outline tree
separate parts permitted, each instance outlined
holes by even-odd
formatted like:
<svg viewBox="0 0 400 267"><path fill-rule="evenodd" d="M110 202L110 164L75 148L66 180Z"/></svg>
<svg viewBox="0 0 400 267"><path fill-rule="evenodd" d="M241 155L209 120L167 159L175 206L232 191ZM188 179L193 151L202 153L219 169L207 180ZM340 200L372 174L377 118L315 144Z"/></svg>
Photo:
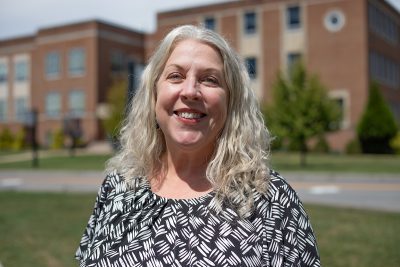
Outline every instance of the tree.
<svg viewBox="0 0 400 267"><path fill-rule="evenodd" d="M298 62L291 69L286 79L280 72L273 86L273 91L272 104L267 107L265 116L272 133L285 140L295 147L301 152L300 162L303 167L306 163L306 156L308 149L307 143L310 138L319 137L328 131L334 130L339 126L340 112L339 107L333 100L328 97L326 89L319 81L316 76L312 76L307 73L302 63Z"/></svg>
<svg viewBox="0 0 400 267"><path fill-rule="evenodd" d="M109 111L108 117L102 121L103 126L108 136L112 142L113 146L117 145L118 141L117 138L121 124L125 114L127 98L127 81L114 81L108 91L107 97L106 99Z"/></svg>
<svg viewBox="0 0 400 267"><path fill-rule="evenodd" d="M363 153L376 153L380 154L385 153L393 153L393 150L390 145L390 140L397 135L397 127L395 119L384 99L380 91L377 83L372 82L369 89L369 95L367 105L357 128L357 134L360 141L361 147Z"/></svg>

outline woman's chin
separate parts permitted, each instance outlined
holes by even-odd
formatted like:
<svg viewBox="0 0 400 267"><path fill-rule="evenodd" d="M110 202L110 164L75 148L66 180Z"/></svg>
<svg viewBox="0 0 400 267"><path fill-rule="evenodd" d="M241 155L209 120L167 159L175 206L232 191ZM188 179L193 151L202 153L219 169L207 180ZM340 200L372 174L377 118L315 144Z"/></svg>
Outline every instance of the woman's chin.
<svg viewBox="0 0 400 267"><path fill-rule="evenodd" d="M178 149L187 151L200 149L201 150L205 149L208 146L212 146L211 142L209 142L200 136L185 136L184 138L182 137L177 137L172 140L169 141L171 142L167 142L167 148L170 149Z"/></svg>

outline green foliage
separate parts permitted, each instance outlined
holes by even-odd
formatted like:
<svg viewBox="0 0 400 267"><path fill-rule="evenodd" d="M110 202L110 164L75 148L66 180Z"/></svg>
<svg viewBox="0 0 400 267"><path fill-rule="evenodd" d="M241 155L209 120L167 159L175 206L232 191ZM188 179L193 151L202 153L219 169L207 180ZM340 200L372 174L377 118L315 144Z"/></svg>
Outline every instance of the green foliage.
<svg viewBox="0 0 400 267"><path fill-rule="evenodd" d="M127 93L127 85L126 81L115 81L109 89L107 96L107 102L109 109L109 114L108 118L104 119L102 122L104 128L108 136L113 139L118 135L121 124L125 114L125 110Z"/></svg>
<svg viewBox="0 0 400 267"><path fill-rule="evenodd" d="M361 146L359 140L356 138L347 143L346 148L345 150L346 154L360 154L361 152Z"/></svg>
<svg viewBox="0 0 400 267"><path fill-rule="evenodd" d="M10 129L6 128L5 128L1 131L0 136L0 149L3 150L11 150L13 146L14 138Z"/></svg>
<svg viewBox="0 0 400 267"><path fill-rule="evenodd" d="M17 133L16 132L15 138L13 144L13 150L18 151L22 150L27 147L26 140L26 133L25 129L21 127Z"/></svg>
<svg viewBox="0 0 400 267"><path fill-rule="evenodd" d="M276 150L280 150L284 147L283 146L282 138L276 137L272 137L272 139L270 145L271 150L275 151Z"/></svg>
<svg viewBox="0 0 400 267"><path fill-rule="evenodd" d="M313 148L313 152L322 153L326 153L330 152L330 147L326 139L322 134L321 136L319 136L317 141Z"/></svg>
<svg viewBox="0 0 400 267"><path fill-rule="evenodd" d="M391 139L390 144L391 147L396 154L400 154L400 133L399 131L395 137Z"/></svg>
<svg viewBox="0 0 400 267"><path fill-rule="evenodd" d="M329 98L325 87L321 84L316 76L308 74L303 65L299 62L292 69L288 78L284 78L280 72L273 86L273 94L272 105L265 109L266 120L273 134L286 139L291 146L299 150L304 154L308 151L307 142L310 138L320 136L328 131L335 130L339 124L340 114L339 108L335 102Z"/></svg>
<svg viewBox="0 0 400 267"><path fill-rule="evenodd" d="M395 119L384 99L376 83L371 83L369 92L369 96L367 105L357 128L357 132L363 153L376 153L380 154L385 153L393 153L392 149L390 146L390 140L397 134L397 127Z"/></svg>
<svg viewBox="0 0 400 267"><path fill-rule="evenodd" d="M62 149L64 146L64 133L62 129L58 129L56 130L55 130L52 137L51 148L54 149Z"/></svg>

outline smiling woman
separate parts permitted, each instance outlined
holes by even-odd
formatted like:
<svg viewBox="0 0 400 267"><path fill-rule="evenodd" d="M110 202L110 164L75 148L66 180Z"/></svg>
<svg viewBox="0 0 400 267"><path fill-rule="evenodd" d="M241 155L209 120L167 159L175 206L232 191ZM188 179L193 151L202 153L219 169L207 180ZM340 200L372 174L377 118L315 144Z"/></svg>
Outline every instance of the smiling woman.
<svg viewBox="0 0 400 267"><path fill-rule="evenodd" d="M297 195L281 176L267 167L269 136L255 97L250 87L249 76L242 61L223 38L215 32L194 26L181 26L171 31L164 39L144 70L140 87L131 103L131 109L120 134L122 149L108 164L108 174L100 189L93 212L76 254L81 266L303 266L321 266L313 232L306 213Z"/></svg>
<svg viewBox="0 0 400 267"><path fill-rule="evenodd" d="M164 177L159 177L158 181L163 181L160 194L175 198L189 198L202 193L191 190L191 180L205 182L204 187L213 188L205 176L205 166L212 155L218 138L225 124L227 113L227 90L223 72L223 63L219 54L212 46L198 41L189 39L180 42L172 52L157 83L157 99L155 108L156 118L165 139L167 149L164 160L169 162L168 166L174 166L168 170L175 173L166 173ZM200 178L192 175L184 175L178 179L176 171L187 169L189 165L198 166ZM163 194L163 188L169 185L164 182L165 178L181 182L179 191L168 189ZM176 161L173 165L171 160Z"/></svg>

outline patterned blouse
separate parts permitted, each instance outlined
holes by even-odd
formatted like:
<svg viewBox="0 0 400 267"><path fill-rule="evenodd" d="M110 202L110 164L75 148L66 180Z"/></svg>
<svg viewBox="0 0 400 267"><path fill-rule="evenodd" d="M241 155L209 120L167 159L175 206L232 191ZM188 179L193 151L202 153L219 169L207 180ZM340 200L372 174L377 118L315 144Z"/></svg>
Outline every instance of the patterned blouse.
<svg viewBox="0 0 400 267"><path fill-rule="evenodd" d="M267 196L255 193L255 210L249 218L239 219L232 209L224 209L230 220L224 219L215 213L214 193L188 200L164 198L153 193L148 182L144 183L135 190L129 189L123 179L116 173L108 174L99 191L94 208L76 254L81 267L97 266L101 267L140 266L149 267L174 266L196 266L200 267L217 266L266 266L270 267L309 266L321 266L315 238L307 215L296 193L278 173L271 171L270 184Z"/></svg>

